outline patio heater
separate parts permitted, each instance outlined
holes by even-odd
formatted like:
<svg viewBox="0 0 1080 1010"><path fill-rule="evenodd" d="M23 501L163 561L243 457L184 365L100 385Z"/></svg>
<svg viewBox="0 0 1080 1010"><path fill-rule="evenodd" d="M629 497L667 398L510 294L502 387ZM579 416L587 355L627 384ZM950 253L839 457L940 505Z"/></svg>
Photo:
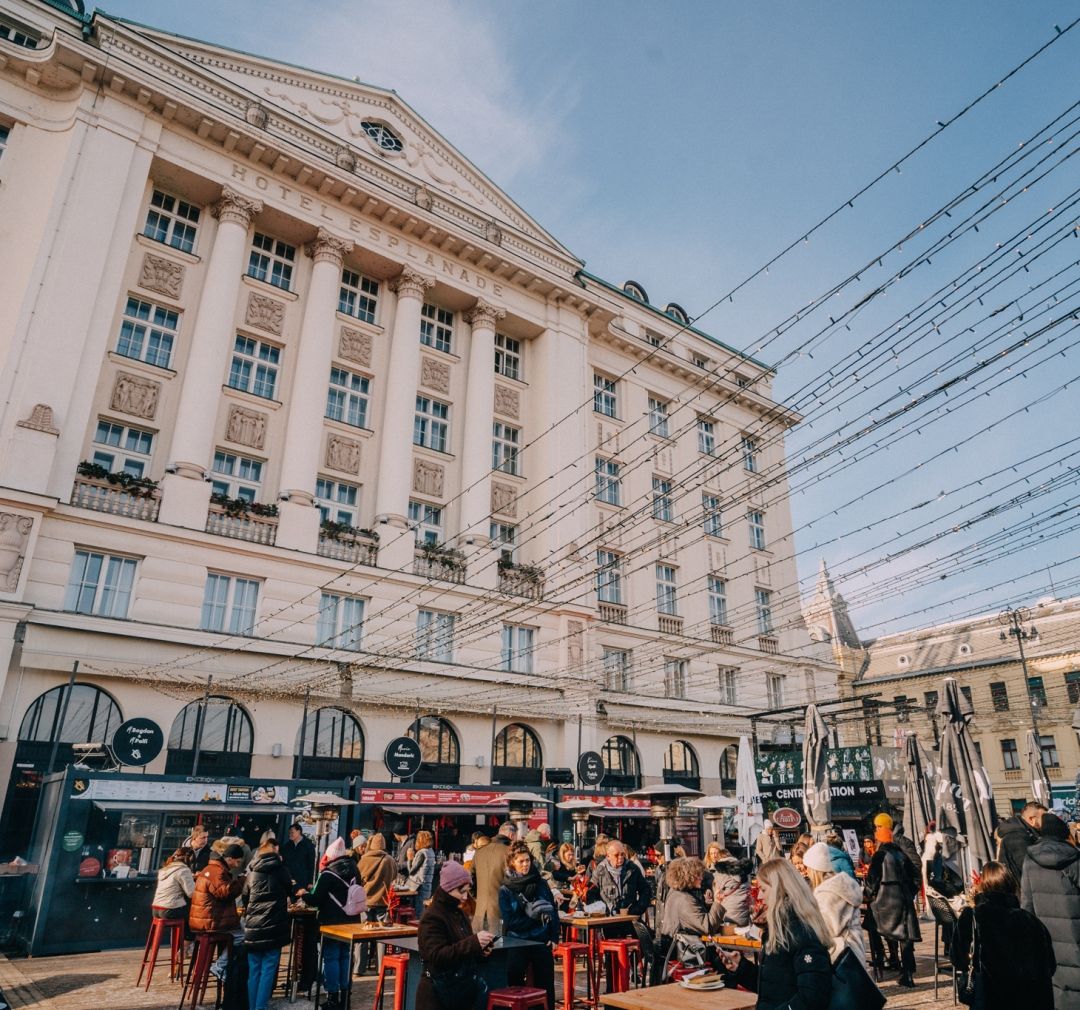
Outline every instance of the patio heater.
<svg viewBox="0 0 1080 1010"><path fill-rule="evenodd" d="M488 805L501 805L505 802L509 809L509 818L515 827L515 835L518 840L524 841L527 830L528 819L536 807L545 804L550 804L552 800L538 794L526 792L509 792L488 801Z"/></svg>
<svg viewBox="0 0 1080 1010"><path fill-rule="evenodd" d="M558 808L569 812L572 820L575 840L575 854L579 860L583 859L584 853L584 843L590 816L598 815L603 809L603 805L588 799L574 799L562 801L556 804Z"/></svg>
<svg viewBox="0 0 1080 1010"><path fill-rule="evenodd" d="M720 795L710 795L694 800L686 805L700 811L707 826L711 840L716 842L725 848L724 841L724 823L726 811L734 809L737 805L734 799Z"/></svg>
<svg viewBox="0 0 1080 1010"><path fill-rule="evenodd" d="M675 819L680 801L695 799L703 796L702 792L676 783L669 783L645 787L626 794L627 798L636 799L647 799L650 803L650 815L656 821L666 862L671 860L672 854L671 842L674 837Z"/></svg>
<svg viewBox="0 0 1080 1010"><path fill-rule="evenodd" d="M358 805L356 801L326 792L316 792L296 797L291 801L295 805L309 808L305 819L316 825L316 841L315 845L317 858L323 854L328 846L330 833L334 822L338 821L340 814L340 808Z"/></svg>

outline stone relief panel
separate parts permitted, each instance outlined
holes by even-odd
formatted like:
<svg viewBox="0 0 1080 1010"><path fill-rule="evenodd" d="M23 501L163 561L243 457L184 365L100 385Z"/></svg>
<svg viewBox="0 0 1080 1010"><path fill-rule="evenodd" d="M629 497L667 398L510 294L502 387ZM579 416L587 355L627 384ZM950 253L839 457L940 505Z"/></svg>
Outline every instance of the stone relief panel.
<svg viewBox="0 0 1080 1010"><path fill-rule="evenodd" d="M491 512L497 513L511 517L517 517L515 487L493 481L491 489Z"/></svg>
<svg viewBox="0 0 1080 1010"><path fill-rule="evenodd" d="M0 592L11 593L16 591L24 562L30 534L33 528L33 518L9 512L0 512Z"/></svg>
<svg viewBox="0 0 1080 1010"><path fill-rule="evenodd" d="M351 474L359 474L361 461L361 442L338 435L332 434L327 438L325 458L325 465L332 469Z"/></svg>
<svg viewBox="0 0 1080 1010"><path fill-rule="evenodd" d="M577 670L582 668L584 656L584 640L585 626L583 622L570 619L567 623L567 660L569 668Z"/></svg>
<svg viewBox="0 0 1080 1010"><path fill-rule="evenodd" d="M670 448L659 448L654 450L653 457L654 467L659 471L666 474L672 473L673 454Z"/></svg>
<svg viewBox="0 0 1080 1010"><path fill-rule="evenodd" d="M673 560L677 559L678 555L678 537L676 533L662 533L658 538L658 555L662 558Z"/></svg>
<svg viewBox="0 0 1080 1010"><path fill-rule="evenodd" d="M770 571L771 567L767 560L759 557L755 557L755 574L756 580L760 585L767 586L771 584L771 575Z"/></svg>
<svg viewBox="0 0 1080 1010"><path fill-rule="evenodd" d="M342 327L339 337L338 353L341 358L367 367L371 366L373 343L371 335L348 327Z"/></svg>
<svg viewBox="0 0 1080 1010"><path fill-rule="evenodd" d="M518 419L520 415L520 399L518 391L496 384L494 391L494 408L495 412Z"/></svg>
<svg viewBox="0 0 1080 1010"><path fill-rule="evenodd" d="M424 387L443 393L449 393L450 385L450 368L448 364L431 358L423 357L421 365L421 373L420 382Z"/></svg>
<svg viewBox="0 0 1080 1010"><path fill-rule="evenodd" d="M414 469L412 486L414 491L434 497L442 497L444 493L444 486L445 468L425 460L417 459L414 463Z"/></svg>
<svg viewBox="0 0 1080 1010"><path fill-rule="evenodd" d="M621 546L623 535L623 526L618 515L608 513L604 511L598 511L595 525L598 539L605 544L615 546Z"/></svg>
<svg viewBox="0 0 1080 1010"><path fill-rule="evenodd" d="M55 426L53 408L49 404L38 403L33 407L29 416L16 422L17 426L46 433L52 435L59 435L60 430Z"/></svg>
<svg viewBox="0 0 1080 1010"><path fill-rule="evenodd" d="M266 415L237 405L232 405L229 412L226 429L226 439L230 441L257 449L263 449L265 444L266 426L267 419Z"/></svg>
<svg viewBox="0 0 1080 1010"><path fill-rule="evenodd" d="M617 454L619 451L619 441L620 429L597 422L597 446L599 451L609 454Z"/></svg>
<svg viewBox="0 0 1080 1010"><path fill-rule="evenodd" d="M724 547L715 543L709 542L708 546L709 560L709 568L711 572L722 575L726 572L727 564L727 558L726 551Z"/></svg>
<svg viewBox="0 0 1080 1010"><path fill-rule="evenodd" d="M245 323L273 334L280 336L284 326L285 304L258 292L250 292L245 315Z"/></svg>
<svg viewBox="0 0 1080 1010"><path fill-rule="evenodd" d="M146 419L153 419L156 414L160 391L160 383L121 371L116 377L110 400L111 409L119 411Z"/></svg>
<svg viewBox="0 0 1080 1010"><path fill-rule="evenodd" d="M185 275L185 267L179 263L147 252L143 257L138 280L138 286L174 299L180 299Z"/></svg>

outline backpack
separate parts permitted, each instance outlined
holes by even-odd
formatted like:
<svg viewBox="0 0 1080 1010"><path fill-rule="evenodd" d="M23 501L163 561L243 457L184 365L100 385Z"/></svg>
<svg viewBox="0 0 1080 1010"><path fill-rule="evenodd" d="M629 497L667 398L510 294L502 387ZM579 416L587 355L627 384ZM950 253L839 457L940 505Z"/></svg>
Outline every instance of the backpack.
<svg viewBox="0 0 1080 1010"><path fill-rule="evenodd" d="M367 901L365 889L355 881L347 884L347 897L343 904L330 892L331 899L341 908L345 915L353 917L367 910ZM346 883L343 878L329 870L323 871L329 873L339 879L342 883Z"/></svg>

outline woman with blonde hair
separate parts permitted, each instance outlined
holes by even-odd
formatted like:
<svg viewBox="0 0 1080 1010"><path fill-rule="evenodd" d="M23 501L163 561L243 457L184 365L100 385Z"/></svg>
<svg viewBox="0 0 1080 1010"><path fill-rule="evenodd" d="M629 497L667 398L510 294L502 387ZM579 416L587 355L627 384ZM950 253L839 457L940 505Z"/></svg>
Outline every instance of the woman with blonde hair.
<svg viewBox="0 0 1080 1010"><path fill-rule="evenodd" d="M431 897L436 859L433 847L433 836L430 831L422 830L417 833L415 843L415 851L409 862L407 882L408 888L416 890L415 906L419 915L423 913L426 900Z"/></svg>
<svg viewBox="0 0 1080 1010"><path fill-rule="evenodd" d="M758 873L759 895L766 909L766 927L760 965L754 965L736 952L719 951L719 956L730 973L730 981L758 994L757 1008L767 1010L794 1005L804 1010L828 1010L832 990L831 964L828 952L831 936L808 885L787 859L771 859L760 867Z"/></svg>
<svg viewBox="0 0 1080 1010"><path fill-rule="evenodd" d="M578 872L577 861L573 845L564 842L560 845L554 858L550 860L545 868L551 873L553 879L560 885L567 885Z"/></svg>

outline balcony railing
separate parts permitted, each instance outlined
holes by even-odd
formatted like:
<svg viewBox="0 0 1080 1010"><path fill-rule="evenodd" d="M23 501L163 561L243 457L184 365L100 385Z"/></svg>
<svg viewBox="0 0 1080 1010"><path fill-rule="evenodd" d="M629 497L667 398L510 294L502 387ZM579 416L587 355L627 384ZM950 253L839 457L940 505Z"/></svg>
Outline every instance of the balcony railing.
<svg viewBox="0 0 1080 1010"><path fill-rule="evenodd" d="M1061 779L1063 776L1061 767L1058 766L1046 767L1046 772L1049 779Z"/></svg>
<svg viewBox="0 0 1080 1010"><path fill-rule="evenodd" d="M780 652L778 639L770 635L758 635L758 647L760 651L770 654L777 654Z"/></svg>
<svg viewBox="0 0 1080 1010"><path fill-rule="evenodd" d="M1010 782L1022 781L1023 777L1023 773L1022 769L1006 769L1004 772L1004 777L1005 781Z"/></svg>
<svg viewBox="0 0 1080 1010"><path fill-rule="evenodd" d="M716 644L725 645L734 645L734 633L732 628L725 626L713 624L710 629L712 641Z"/></svg>
<svg viewBox="0 0 1080 1010"><path fill-rule="evenodd" d="M160 492L156 490L147 495L132 494L115 485L103 480L80 477L75 480L71 501L74 506L121 516L151 521L157 521L160 500Z"/></svg>
<svg viewBox="0 0 1080 1010"><path fill-rule="evenodd" d="M543 597L543 578L534 571L517 567L504 567L499 570L498 588L500 592L523 597L536 601L541 601Z"/></svg>
<svg viewBox="0 0 1080 1010"><path fill-rule="evenodd" d="M223 506L211 503L209 509L205 528L207 532L259 544L271 546L275 544L278 520L276 516L261 516L249 513L244 515L229 515Z"/></svg>
<svg viewBox="0 0 1080 1010"><path fill-rule="evenodd" d="M466 567L463 557L456 555L442 555L417 551L414 558L413 573L424 578L437 579L461 585L465 581Z"/></svg>
<svg viewBox="0 0 1080 1010"><path fill-rule="evenodd" d="M623 625L627 624L627 607L622 604L600 602L598 605L599 617L601 621L614 624Z"/></svg>
<svg viewBox="0 0 1080 1010"><path fill-rule="evenodd" d="M361 564L373 567L377 565L378 545L376 541L362 537L347 535L332 537L325 534L320 534L317 547L317 555L354 564Z"/></svg>
<svg viewBox="0 0 1080 1010"><path fill-rule="evenodd" d="M683 621L682 617L669 615L658 615L658 627L660 632L668 634L682 634L683 626Z"/></svg>

